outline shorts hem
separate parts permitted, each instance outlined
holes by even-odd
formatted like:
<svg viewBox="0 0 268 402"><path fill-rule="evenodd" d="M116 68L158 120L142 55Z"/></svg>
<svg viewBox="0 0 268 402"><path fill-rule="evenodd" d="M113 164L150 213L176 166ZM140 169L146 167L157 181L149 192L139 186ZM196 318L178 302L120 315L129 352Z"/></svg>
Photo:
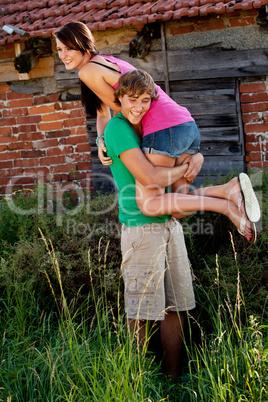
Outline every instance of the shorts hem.
<svg viewBox="0 0 268 402"><path fill-rule="evenodd" d="M187 150L180 153L179 152L175 153L172 153L172 154L165 151L156 150L156 149L148 147L142 147L142 152L145 154L152 154L161 155L173 158L179 158L183 153L193 155L199 152L200 150L191 149L187 149Z"/></svg>

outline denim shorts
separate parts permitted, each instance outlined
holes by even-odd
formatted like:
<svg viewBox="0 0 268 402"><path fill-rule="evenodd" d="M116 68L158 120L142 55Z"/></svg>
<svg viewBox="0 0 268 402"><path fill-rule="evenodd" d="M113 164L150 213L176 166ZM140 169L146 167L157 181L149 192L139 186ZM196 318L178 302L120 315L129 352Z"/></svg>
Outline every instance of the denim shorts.
<svg viewBox="0 0 268 402"><path fill-rule="evenodd" d="M201 139L199 129L197 125L193 120L189 122L185 123L155 132L144 136L142 141L141 148L144 153L158 154L175 158L179 158L183 153L194 154L200 151L200 143Z"/></svg>

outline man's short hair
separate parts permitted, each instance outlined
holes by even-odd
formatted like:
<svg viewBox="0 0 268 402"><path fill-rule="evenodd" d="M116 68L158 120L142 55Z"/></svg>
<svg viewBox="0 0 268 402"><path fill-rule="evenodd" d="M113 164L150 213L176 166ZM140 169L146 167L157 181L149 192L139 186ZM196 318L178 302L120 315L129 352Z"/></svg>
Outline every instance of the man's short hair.
<svg viewBox="0 0 268 402"><path fill-rule="evenodd" d="M120 76L118 84L118 88L114 91L115 102L118 106L122 106L119 100L119 97L123 97L125 95L134 96L139 96L147 92L151 97L152 101L158 99L156 87L152 77L145 70L137 69L128 71Z"/></svg>

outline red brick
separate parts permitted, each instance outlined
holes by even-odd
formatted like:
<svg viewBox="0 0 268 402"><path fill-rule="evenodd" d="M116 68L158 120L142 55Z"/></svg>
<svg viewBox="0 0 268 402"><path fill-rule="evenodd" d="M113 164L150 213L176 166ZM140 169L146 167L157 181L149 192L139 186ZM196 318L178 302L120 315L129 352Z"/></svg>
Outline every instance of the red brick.
<svg viewBox="0 0 268 402"><path fill-rule="evenodd" d="M0 153L7 150L8 147L6 143L5 145L1 145L0 148ZM4 159L5 158L1 158L1 153L0 155L0 159Z"/></svg>
<svg viewBox="0 0 268 402"><path fill-rule="evenodd" d="M10 90L10 86L7 84L1 84L0 87L0 93L9 92ZM1 51L0 54L1 55ZM1 56L0 57L1 59Z"/></svg>
<svg viewBox="0 0 268 402"><path fill-rule="evenodd" d="M73 147L71 146L68 146L64 147L59 147L51 148L47 150L47 156L64 155L68 154L73 153Z"/></svg>
<svg viewBox="0 0 268 402"><path fill-rule="evenodd" d="M77 172L73 173L72 172L68 175L67 179L68 181L81 180L86 179L88 177L88 173L86 172L79 172L75 171Z"/></svg>
<svg viewBox="0 0 268 402"><path fill-rule="evenodd" d="M11 168L9 169L5 169L1 171L1 175L4 177L12 177L22 174L23 170L22 168Z"/></svg>
<svg viewBox="0 0 268 402"><path fill-rule="evenodd" d="M225 29L225 24L223 19L218 19L220 20L212 19L211 17L207 17L209 18L203 21L199 21L195 26L195 31L203 31L216 30Z"/></svg>
<svg viewBox="0 0 268 402"><path fill-rule="evenodd" d="M13 133L16 134L20 133L35 132L37 127L35 126L37 125L31 124L33 125L29 124L30 125L26 124L27 125L21 125L14 127L13 128Z"/></svg>
<svg viewBox="0 0 268 402"><path fill-rule="evenodd" d="M246 160L250 162L251 161L257 161L257 162L262 160L262 153L260 152L251 152L250 154L246 156Z"/></svg>
<svg viewBox="0 0 268 402"><path fill-rule="evenodd" d="M247 143L246 142L245 147L246 152L255 152L260 151L260 144L258 143L252 144L254 143Z"/></svg>
<svg viewBox="0 0 268 402"><path fill-rule="evenodd" d="M27 99L31 99L32 97L32 95L21 93L23 94L14 92L9 92L7 95L7 99L10 100L18 100L20 99L22 104L23 100Z"/></svg>
<svg viewBox="0 0 268 402"><path fill-rule="evenodd" d="M245 129L245 133L263 133L268 131L268 123L265 123L261 124L246 124L244 128Z"/></svg>
<svg viewBox="0 0 268 402"><path fill-rule="evenodd" d="M4 178L0 178L0 185L8 185L10 181L10 178L6 177Z"/></svg>
<svg viewBox="0 0 268 402"><path fill-rule="evenodd" d="M242 103L248 103L261 102L268 101L268 93L264 92L262 92L260 93L242 94L240 98Z"/></svg>
<svg viewBox="0 0 268 402"><path fill-rule="evenodd" d="M34 105L42 105L48 103L54 103L58 101L59 94L53 94L51 95L35 96L33 100Z"/></svg>
<svg viewBox="0 0 268 402"><path fill-rule="evenodd" d="M87 135L86 124L85 125L77 127L74 127L70 128L71 134L74 135L79 135L83 134ZM86 141L88 141L87 139Z"/></svg>
<svg viewBox="0 0 268 402"><path fill-rule="evenodd" d="M91 148L88 143L86 144L78 144L77 147L77 152L82 152L80 153L86 152L90 152L91 150Z"/></svg>
<svg viewBox="0 0 268 402"><path fill-rule="evenodd" d="M193 32L195 29L193 24L188 24L190 25L182 25L175 27L171 27L170 29L170 33L173 35L179 35Z"/></svg>
<svg viewBox="0 0 268 402"><path fill-rule="evenodd" d="M40 159L40 166L48 166L60 164L65 163L65 156L57 156L53 157L45 157ZM54 167L53 168L54 170Z"/></svg>
<svg viewBox="0 0 268 402"><path fill-rule="evenodd" d="M15 162L16 159L19 158L20 158L20 152L11 151L5 152L1 152L1 148L0 150L0 160L13 160Z"/></svg>
<svg viewBox="0 0 268 402"><path fill-rule="evenodd" d="M15 159L14 162L14 166L17 167L22 167L20 168L29 167L38 166L38 159L36 158L32 158L30 159Z"/></svg>
<svg viewBox="0 0 268 402"><path fill-rule="evenodd" d="M76 108L80 108L82 107L81 102L82 101L69 101L71 102L66 102L62 103L62 109L65 110L69 109L72 110Z"/></svg>
<svg viewBox="0 0 268 402"><path fill-rule="evenodd" d="M16 137L12 137L3 135L4 136L0 136L0 143L5 144L10 144L8 143L13 142L17 141L17 138ZM1 132L1 127L0 129L0 134Z"/></svg>
<svg viewBox="0 0 268 402"><path fill-rule="evenodd" d="M13 116L13 118L5 118L1 119L1 126L12 126L16 124L16 120Z"/></svg>
<svg viewBox="0 0 268 402"><path fill-rule="evenodd" d="M242 116L243 123L250 123L262 121L262 118L259 113L251 113L245 114L245 112Z"/></svg>
<svg viewBox="0 0 268 402"><path fill-rule="evenodd" d="M33 147L32 142L26 141L28 142L19 141L15 141L17 142L10 143L8 146L9 149L12 150L31 149L33 149Z"/></svg>
<svg viewBox="0 0 268 402"><path fill-rule="evenodd" d="M21 151L21 157L24 158L34 158L43 157L45 155L45 151L41 150L31 150L29 151Z"/></svg>
<svg viewBox="0 0 268 402"><path fill-rule="evenodd" d="M92 166L91 162L78 162L77 165L77 167L79 171L84 170L89 170L93 167Z"/></svg>
<svg viewBox="0 0 268 402"><path fill-rule="evenodd" d="M32 166L34 167L24 169L24 173L28 175L33 175L37 176L37 180L41 180L45 182L43 175L44 176L49 174L49 169L46 167L41 167L35 166L37 167Z"/></svg>
<svg viewBox="0 0 268 402"><path fill-rule="evenodd" d="M49 123L40 123L39 125L39 129L42 131L52 131L59 130L63 128L63 122L51 122Z"/></svg>
<svg viewBox="0 0 268 402"><path fill-rule="evenodd" d="M73 170L76 170L76 164L74 163L69 163L65 165L58 165L54 167L53 166L53 171L56 173L68 172L68 173Z"/></svg>
<svg viewBox="0 0 268 402"><path fill-rule="evenodd" d="M33 102L32 104L32 99L25 99L24 101L23 99L23 103L21 100L17 100L9 101L8 103L8 107L11 108L25 107L29 107L32 106Z"/></svg>
<svg viewBox="0 0 268 402"><path fill-rule="evenodd" d="M29 109L29 114L32 115L42 115L48 113L52 113L56 110L55 109L54 105L47 105L43 106L33 106L30 108Z"/></svg>
<svg viewBox="0 0 268 402"><path fill-rule="evenodd" d="M81 117L85 118L85 113L83 108L81 108L79 109L71 110L69 114L69 118L74 118Z"/></svg>
<svg viewBox="0 0 268 402"><path fill-rule="evenodd" d="M70 130L64 129L62 130L57 130L46 133L46 138L61 138L62 140L62 137L67 137L71 135Z"/></svg>
<svg viewBox="0 0 268 402"><path fill-rule="evenodd" d="M64 121L64 127L73 127L81 125L85 125L86 123L85 117L81 117L83 118L77 118L69 119Z"/></svg>
<svg viewBox="0 0 268 402"><path fill-rule="evenodd" d="M24 124L39 123L41 120L41 116L26 116L22 117L18 117L17 120L17 124Z"/></svg>
<svg viewBox="0 0 268 402"><path fill-rule="evenodd" d="M261 102L263 103L247 104L242 104L241 106L242 112L246 113L249 112L266 112L268 109L268 102Z"/></svg>
<svg viewBox="0 0 268 402"><path fill-rule="evenodd" d="M73 153L75 154L68 155L68 160L72 162L88 162L90 158L90 155L86 153Z"/></svg>
<svg viewBox="0 0 268 402"><path fill-rule="evenodd" d="M44 138L44 134L40 132L33 132L31 133L27 133L19 134L18 136L18 140L21 141L31 141L42 140Z"/></svg>
<svg viewBox="0 0 268 402"><path fill-rule="evenodd" d="M88 140L86 135L78 135L76 136L71 136L67 138L66 139L66 144L74 144L72 145L79 144L88 143Z"/></svg>
<svg viewBox="0 0 268 402"><path fill-rule="evenodd" d="M42 120L48 122L55 121L64 120L69 118L69 114L67 113L59 112L61 113L56 113L46 114L42 116Z"/></svg>
<svg viewBox="0 0 268 402"><path fill-rule="evenodd" d="M255 23L255 17L251 16L247 17L241 18L230 18L228 26L231 27L240 27L254 25Z"/></svg>
<svg viewBox="0 0 268 402"><path fill-rule="evenodd" d="M12 133L12 128L10 127L0 127L0 136L6 136L11 135ZM0 144L1 142L1 137L0 138Z"/></svg>
<svg viewBox="0 0 268 402"><path fill-rule="evenodd" d="M5 109L3 112L3 117L11 117L26 116L28 113L28 108L24 107L26 108L21 108Z"/></svg>
<svg viewBox="0 0 268 402"><path fill-rule="evenodd" d="M38 149L42 149L46 148L55 147L59 144L58 143L57 139L47 139L45 140L36 142L35 144L35 148Z"/></svg>
<svg viewBox="0 0 268 402"><path fill-rule="evenodd" d="M13 161L0 161L0 169L13 168Z"/></svg>
<svg viewBox="0 0 268 402"><path fill-rule="evenodd" d="M267 90L266 85L265 83L243 83L245 84L241 84L239 88L240 89L240 93L245 93L260 92L264 92Z"/></svg>

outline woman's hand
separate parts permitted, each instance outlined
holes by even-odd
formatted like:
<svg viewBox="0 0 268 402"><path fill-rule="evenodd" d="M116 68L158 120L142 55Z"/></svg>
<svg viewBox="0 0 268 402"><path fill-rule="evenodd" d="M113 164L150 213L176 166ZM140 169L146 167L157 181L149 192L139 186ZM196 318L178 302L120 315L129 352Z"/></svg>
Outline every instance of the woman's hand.
<svg viewBox="0 0 268 402"><path fill-rule="evenodd" d="M202 167L204 160L204 158L202 154L201 153L197 153L193 155L190 155L185 159L183 163L188 163L189 165L187 170L184 176L187 180L190 183L194 182L193 181L199 173Z"/></svg>
<svg viewBox="0 0 268 402"><path fill-rule="evenodd" d="M107 166L112 164L113 163L111 157L104 156L106 155L107 150L105 146L105 144L102 138L101 137L98 141L98 156L101 161L103 165L107 165Z"/></svg>

